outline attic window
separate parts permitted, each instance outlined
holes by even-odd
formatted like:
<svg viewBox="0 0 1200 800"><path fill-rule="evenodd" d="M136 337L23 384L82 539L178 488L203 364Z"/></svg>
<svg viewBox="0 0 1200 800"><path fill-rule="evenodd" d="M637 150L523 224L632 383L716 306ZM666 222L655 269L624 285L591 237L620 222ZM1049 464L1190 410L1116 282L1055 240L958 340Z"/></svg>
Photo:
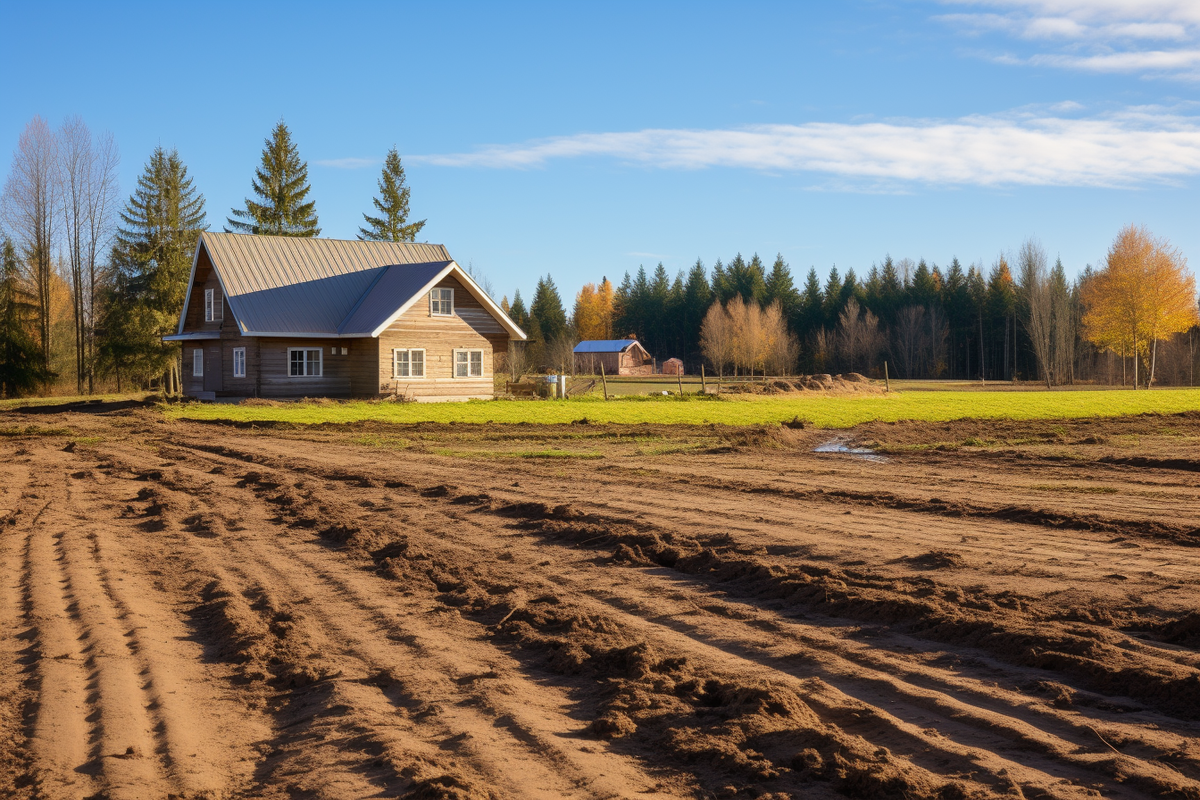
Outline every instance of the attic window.
<svg viewBox="0 0 1200 800"><path fill-rule="evenodd" d="M430 294L430 311L431 315L444 316L449 316L453 314L453 294L454 290L451 288L434 288Z"/></svg>
<svg viewBox="0 0 1200 800"><path fill-rule="evenodd" d="M205 322L220 321L223 319L223 307L219 290L215 289L205 289Z"/></svg>

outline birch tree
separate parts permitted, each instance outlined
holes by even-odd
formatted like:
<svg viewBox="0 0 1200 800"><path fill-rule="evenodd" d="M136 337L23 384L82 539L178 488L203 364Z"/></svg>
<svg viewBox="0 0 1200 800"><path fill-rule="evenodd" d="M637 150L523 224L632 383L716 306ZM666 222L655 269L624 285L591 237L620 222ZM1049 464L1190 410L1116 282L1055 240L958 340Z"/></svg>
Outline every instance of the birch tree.
<svg viewBox="0 0 1200 800"><path fill-rule="evenodd" d="M58 178L62 193L62 232L66 245L74 318L77 391L83 394L85 376L89 393L94 392L97 304L103 275L98 262L98 253L107 248L112 232L117 192L116 170L119 158L115 142L109 133L95 139L85 122L77 116L68 119L61 128L58 137Z"/></svg>
<svg viewBox="0 0 1200 800"><path fill-rule="evenodd" d="M1053 306L1045 253L1039 242L1031 238L1023 243L1018 254L1018 282L1020 289L1026 330L1030 340L1039 369L1049 389L1053 378L1052 343L1054 338L1053 323Z"/></svg>
<svg viewBox="0 0 1200 800"><path fill-rule="evenodd" d="M54 274L52 250L61 198L57 176L57 143L53 131L42 117L36 115L26 126L19 138L0 204L4 221L15 239L19 257L24 261L35 304L35 321L44 377L48 381L50 376L52 313L51 302Z"/></svg>

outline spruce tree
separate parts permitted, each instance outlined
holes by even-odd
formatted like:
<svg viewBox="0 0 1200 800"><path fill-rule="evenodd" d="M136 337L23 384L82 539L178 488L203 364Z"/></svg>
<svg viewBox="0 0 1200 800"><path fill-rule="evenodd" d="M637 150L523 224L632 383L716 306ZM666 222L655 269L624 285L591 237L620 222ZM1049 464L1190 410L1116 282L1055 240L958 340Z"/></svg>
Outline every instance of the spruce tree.
<svg viewBox="0 0 1200 800"><path fill-rule="evenodd" d="M111 257L115 273L99 334L100 369L147 379L172 364L177 348L164 347L159 337L174 331L182 310L197 240L207 226L203 195L198 193L177 151L157 147L150 156L133 192L120 214L121 219Z"/></svg>
<svg viewBox="0 0 1200 800"><path fill-rule="evenodd" d="M376 241L411 242L426 224L425 220L407 224L411 188L406 185L405 172L398 151L394 147L388 152L378 184L380 196L373 198L373 204L382 216L374 217L367 214L362 215L369 227L360 228L358 239Z"/></svg>
<svg viewBox="0 0 1200 800"><path fill-rule="evenodd" d="M0 397L16 397L34 391L48 379L40 349L26 329L26 321L35 318L37 306L32 293L28 291L22 280L15 247L6 237L0 247Z"/></svg>
<svg viewBox="0 0 1200 800"><path fill-rule="evenodd" d="M537 321L541 333L547 343L552 343L567 333L567 321L559 293L550 275L538 280L534 298L530 307L530 316Z"/></svg>
<svg viewBox="0 0 1200 800"><path fill-rule="evenodd" d="M308 237L318 236L320 232L314 201L305 201L310 189L307 174L307 163L301 160L286 124L281 120L274 128L270 137L265 140L260 167L256 169L252 187L259 200L245 199L245 209L232 209L233 217L227 218L226 232Z"/></svg>
<svg viewBox="0 0 1200 800"><path fill-rule="evenodd" d="M773 302L778 301L785 318L790 321L800 302L800 297L795 288L790 269L780 253L778 254L767 277L765 282L764 305L769 305Z"/></svg>
<svg viewBox="0 0 1200 800"><path fill-rule="evenodd" d="M177 151L166 152L160 145L153 151L120 217L112 258L115 267L138 286L136 290L152 307L170 319L170 327L174 326L182 309L197 240L201 232L207 229L204 195L198 193Z"/></svg>
<svg viewBox="0 0 1200 800"><path fill-rule="evenodd" d="M508 312L510 319L519 327L524 328L528 321L528 314L519 290L514 291L514 297Z"/></svg>

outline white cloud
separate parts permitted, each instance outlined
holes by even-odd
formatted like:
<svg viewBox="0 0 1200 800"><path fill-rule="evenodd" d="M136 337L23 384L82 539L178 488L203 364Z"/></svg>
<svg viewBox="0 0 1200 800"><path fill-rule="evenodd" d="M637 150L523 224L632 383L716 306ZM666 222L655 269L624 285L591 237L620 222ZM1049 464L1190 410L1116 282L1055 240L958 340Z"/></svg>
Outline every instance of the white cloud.
<svg viewBox="0 0 1200 800"><path fill-rule="evenodd" d="M1200 50L1184 50L1160 51L1130 51L1099 55L1082 56L1051 54L1041 54L1033 56L1027 60L1033 65L1063 67L1096 72L1170 72L1178 74L1200 65Z"/></svg>
<svg viewBox="0 0 1200 800"><path fill-rule="evenodd" d="M1007 54L992 57L1000 63L1029 64L1087 71L1140 74L1146 76L1200 79L1196 53L1200 43L1200 0L941 0L946 5L981 9L973 12L945 14L935 18L973 36L988 32L1004 33L1025 41L1061 44L1066 50L1039 53L1026 57Z"/></svg>
<svg viewBox="0 0 1200 800"><path fill-rule="evenodd" d="M415 156L409 159L440 166L509 169L539 168L559 159L600 158L653 168L677 169L738 168L761 171L818 173L878 189L881 183L894 187L905 184L1002 186L1009 185L1080 186L1131 186L1175 180L1200 173L1200 119L1153 109L1134 109L1118 115L1084 119L1039 116L1026 112L1005 116L978 116L952 120L897 123L770 125L715 130L653 129L631 132L589 133L540 139L513 145L489 146L470 153Z"/></svg>
<svg viewBox="0 0 1200 800"><path fill-rule="evenodd" d="M381 163L379 159L348 157L343 158L319 160L315 160L313 163L320 166L338 169L345 169L352 170L375 166Z"/></svg>

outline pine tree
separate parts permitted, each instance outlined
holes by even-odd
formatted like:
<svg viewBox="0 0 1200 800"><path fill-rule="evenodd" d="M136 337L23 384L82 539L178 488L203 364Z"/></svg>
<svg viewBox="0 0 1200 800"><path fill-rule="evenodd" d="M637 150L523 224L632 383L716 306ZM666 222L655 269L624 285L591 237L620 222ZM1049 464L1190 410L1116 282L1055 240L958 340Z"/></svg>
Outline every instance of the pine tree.
<svg viewBox="0 0 1200 800"><path fill-rule="evenodd" d="M7 237L0 246L0 397L15 397L34 391L47 380L40 349L26 329L26 322L36 317L37 305L31 292L27 290L22 280L15 247Z"/></svg>
<svg viewBox="0 0 1200 800"><path fill-rule="evenodd" d="M552 343L564 336L567 332L567 321L559 293L550 275L538 280L534 298L530 307L530 317L537 321L539 329L546 343Z"/></svg>
<svg viewBox="0 0 1200 800"><path fill-rule="evenodd" d="M160 145L153 152L137 182L137 186L120 214L121 224L118 229L112 262L120 271L140 285L139 291L153 307L170 319L172 328L182 308L197 240L201 232L207 229L204 195L198 194L177 150L167 152Z"/></svg>
<svg viewBox="0 0 1200 800"><path fill-rule="evenodd" d="M320 235L314 201L304 202L310 190L307 174L307 163L301 160L286 124L281 120L274 128L270 137L265 140L260 167L256 169L252 187L259 200L245 199L245 209L232 209L233 217L227 218L226 232L311 237Z"/></svg>
<svg viewBox="0 0 1200 800"><path fill-rule="evenodd" d="M775 301L779 302L785 319L790 322L800 302L800 297L795 287L789 267L780 253L778 254L765 281L765 290L764 303L768 305Z"/></svg>
<svg viewBox="0 0 1200 800"><path fill-rule="evenodd" d="M412 242L425 225L426 220L407 224L411 188L406 185L405 173L398 151L393 147L387 154L378 186L381 197L373 197L373 204L382 216L374 217L367 214L363 215L369 227L360 228L358 239L377 241Z"/></svg>
<svg viewBox="0 0 1200 800"><path fill-rule="evenodd" d="M508 312L510 319L519 327L524 328L528 320L528 314L519 290L515 290L513 300L511 306Z"/></svg>

